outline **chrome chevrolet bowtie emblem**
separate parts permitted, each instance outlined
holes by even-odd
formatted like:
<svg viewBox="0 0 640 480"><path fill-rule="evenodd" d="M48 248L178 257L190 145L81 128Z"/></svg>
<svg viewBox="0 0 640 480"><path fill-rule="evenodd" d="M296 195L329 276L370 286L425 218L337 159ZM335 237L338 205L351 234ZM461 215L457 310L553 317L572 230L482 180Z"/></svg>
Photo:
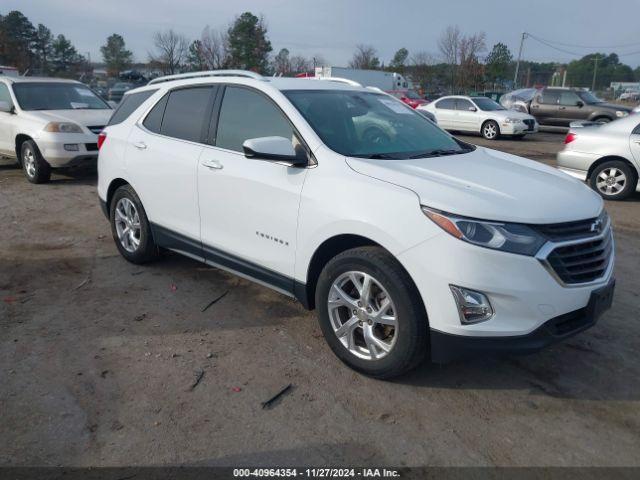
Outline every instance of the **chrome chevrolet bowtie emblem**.
<svg viewBox="0 0 640 480"><path fill-rule="evenodd" d="M600 233L602 229L603 221L600 219L598 219L592 223L590 229L591 232L594 233Z"/></svg>

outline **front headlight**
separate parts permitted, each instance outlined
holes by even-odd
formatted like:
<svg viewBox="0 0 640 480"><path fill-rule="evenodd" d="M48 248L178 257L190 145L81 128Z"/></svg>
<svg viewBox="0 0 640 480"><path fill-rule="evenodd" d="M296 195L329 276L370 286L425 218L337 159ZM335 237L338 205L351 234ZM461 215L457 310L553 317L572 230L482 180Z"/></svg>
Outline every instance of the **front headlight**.
<svg viewBox="0 0 640 480"><path fill-rule="evenodd" d="M616 111L616 116L619 117L624 117L629 115L630 114L626 111Z"/></svg>
<svg viewBox="0 0 640 480"><path fill-rule="evenodd" d="M483 247L523 255L534 256L546 241L544 237L531 228L522 224L486 221L460 217L440 211L433 210L423 206L422 210L424 214L445 231L458 239Z"/></svg>
<svg viewBox="0 0 640 480"><path fill-rule="evenodd" d="M44 131L55 133L83 133L83 132L80 126L74 123L66 122L50 122L45 126Z"/></svg>

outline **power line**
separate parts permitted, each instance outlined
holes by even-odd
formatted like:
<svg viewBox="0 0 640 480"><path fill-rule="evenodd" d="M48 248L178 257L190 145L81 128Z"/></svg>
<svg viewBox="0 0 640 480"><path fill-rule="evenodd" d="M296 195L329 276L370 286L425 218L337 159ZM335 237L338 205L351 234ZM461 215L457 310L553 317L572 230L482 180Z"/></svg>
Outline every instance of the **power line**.
<svg viewBox="0 0 640 480"><path fill-rule="evenodd" d="M527 33L527 37L531 38L548 47L554 49L563 53L569 54L577 57L581 57L585 56L585 53L580 53L572 51L559 47L548 41L534 35L530 33ZM636 55L640 54L640 50L638 51L629 52L621 53L616 53L618 57L622 57ZM614 48L616 47L611 46L607 47L582 47L584 48L601 49ZM565 45L567 44L557 43L557 45Z"/></svg>
<svg viewBox="0 0 640 480"><path fill-rule="evenodd" d="M624 48L631 47L640 46L640 42L625 44L613 45L591 46L565 43L539 38L541 37L536 37L537 40L541 40L553 44L568 47L588 49L601 49Z"/></svg>

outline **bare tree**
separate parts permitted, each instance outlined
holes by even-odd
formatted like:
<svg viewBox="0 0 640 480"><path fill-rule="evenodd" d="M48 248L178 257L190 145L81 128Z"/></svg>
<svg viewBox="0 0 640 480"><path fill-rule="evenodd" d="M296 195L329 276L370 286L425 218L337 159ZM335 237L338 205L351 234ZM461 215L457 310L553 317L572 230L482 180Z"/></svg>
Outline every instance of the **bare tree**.
<svg viewBox="0 0 640 480"><path fill-rule="evenodd" d="M356 45L356 50L349 64L349 68L362 69L376 69L380 67L380 61L377 55L377 51L372 45Z"/></svg>
<svg viewBox="0 0 640 480"><path fill-rule="evenodd" d="M483 72L483 67L480 63L479 56L486 52L486 35L483 31L472 35L466 35L461 38L459 44L460 76L460 83L464 86L477 88L478 82Z"/></svg>
<svg viewBox="0 0 640 480"><path fill-rule="evenodd" d="M183 62L188 51L189 45L188 39L183 35L175 32L171 29L163 32L156 32L153 37L155 52L149 55L150 61L159 64L165 73L172 74L176 73Z"/></svg>
<svg viewBox="0 0 640 480"><path fill-rule="evenodd" d="M228 56L228 38L226 32L218 31L207 26L206 26L201 35L201 42L203 54L209 69L221 69L226 67Z"/></svg>
<svg viewBox="0 0 640 480"><path fill-rule="evenodd" d="M438 48L445 62L450 65L451 82L450 86L452 94L455 88L456 69L457 71L459 49L461 38L461 33L459 27L450 25L443 31L438 40Z"/></svg>
<svg viewBox="0 0 640 480"><path fill-rule="evenodd" d="M410 75L413 82L418 83L422 89L426 88L431 82L433 76L432 67L436 62L434 57L427 52L421 51L414 54L410 59Z"/></svg>
<svg viewBox="0 0 640 480"><path fill-rule="evenodd" d="M291 71L293 74L307 72L311 69L313 65L313 61L311 61L304 57L299 55L295 55L291 57L289 62Z"/></svg>

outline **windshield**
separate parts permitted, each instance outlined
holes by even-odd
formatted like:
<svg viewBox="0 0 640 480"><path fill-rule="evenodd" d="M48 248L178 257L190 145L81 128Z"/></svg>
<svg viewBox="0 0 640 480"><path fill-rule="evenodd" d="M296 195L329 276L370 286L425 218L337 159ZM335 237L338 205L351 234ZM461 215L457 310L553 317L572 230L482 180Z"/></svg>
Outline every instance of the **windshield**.
<svg viewBox="0 0 640 480"><path fill-rule="evenodd" d="M595 96L592 92L586 91L580 91L578 92L577 92L579 97L587 104L602 103L603 101Z"/></svg>
<svg viewBox="0 0 640 480"><path fill-rule="evenodd" d="M467 152L473 147L466 147L409 107L386 95L369 92L334 90L298 90L283 92L301 113L326 145L334 151L347 156L387 159L405 159Z"/></svg>
<svg viewBox="0 0 640 480"><path fill-rule="evenodd" d="M83 84L66 83L25 82L13 84L13 88L19 107L26 111L35 110L59 110L82 109L110 109L111 107Z"/></svg>
<svg viewBox="0 0 640 480"><path fill-rule="evenodd" d="M496 102L488 98L472 98L473 101L481 111L493 111L504 110L506 109Z"/></svg>

